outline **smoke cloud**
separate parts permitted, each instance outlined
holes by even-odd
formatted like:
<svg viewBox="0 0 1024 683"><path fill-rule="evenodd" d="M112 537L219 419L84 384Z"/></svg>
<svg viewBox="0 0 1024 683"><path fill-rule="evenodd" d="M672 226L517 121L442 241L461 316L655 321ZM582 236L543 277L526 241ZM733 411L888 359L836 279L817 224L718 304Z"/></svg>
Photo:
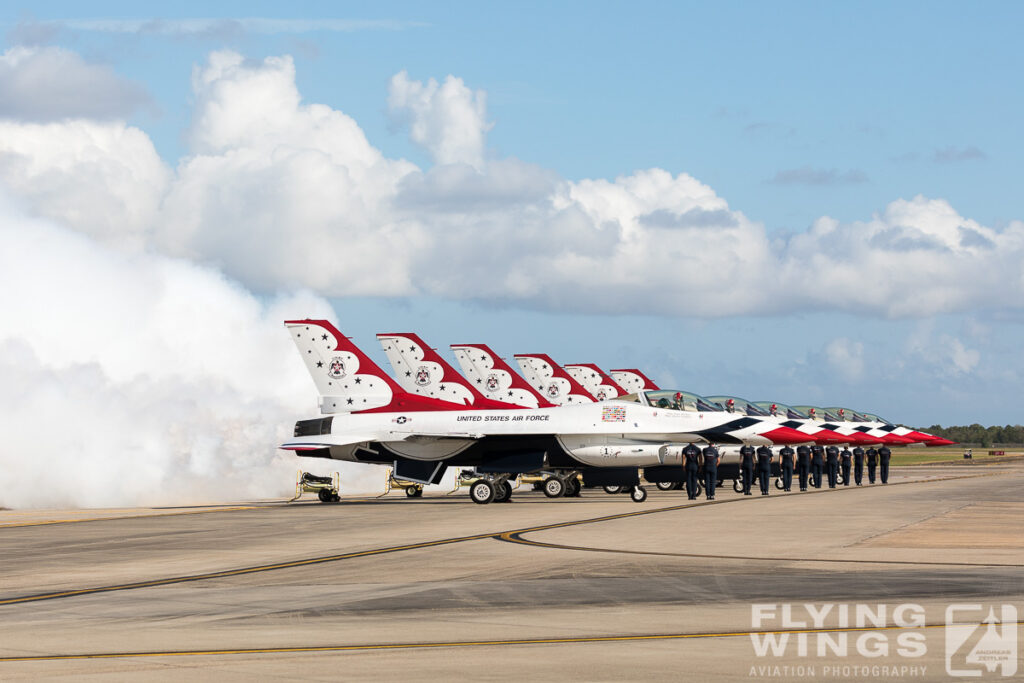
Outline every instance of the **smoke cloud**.
<svg viewBox="0 0 1024 683"><path fill-rule="evenodd" d="M381 489L383 472L352 464L301 460L275 449L289 437L294 420L316 414L315 391L281 322L288 317L334 316L326 301L306 291L261 300L214 270L170 257L117 250L40 218L30 218L8 199L0 199L0 418L4 440L0 447L0 507L79 507L176 504L285 496L290 492L297 467L322 473L342 469L345 492Z"/></svg>

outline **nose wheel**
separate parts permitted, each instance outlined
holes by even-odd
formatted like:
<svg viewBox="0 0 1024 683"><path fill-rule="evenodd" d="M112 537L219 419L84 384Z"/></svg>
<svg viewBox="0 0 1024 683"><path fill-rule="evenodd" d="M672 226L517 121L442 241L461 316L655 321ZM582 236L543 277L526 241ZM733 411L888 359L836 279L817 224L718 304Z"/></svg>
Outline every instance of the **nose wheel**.
<svg viewBox="0 0 1024 683"><path fill-rule="evenodd" d="M635 502L640 503L644 502L647 498L647 492L645 488L641 486L633 487L630 493L631 500Z"/></svg>

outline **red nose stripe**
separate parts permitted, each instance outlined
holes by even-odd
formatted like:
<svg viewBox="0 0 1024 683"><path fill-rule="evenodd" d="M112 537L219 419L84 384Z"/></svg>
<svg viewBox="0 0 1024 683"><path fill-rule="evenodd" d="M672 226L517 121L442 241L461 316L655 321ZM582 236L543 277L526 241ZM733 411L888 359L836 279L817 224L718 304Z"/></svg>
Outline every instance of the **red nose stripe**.
<svg viewBox="0 0 1024 683"><path fill-rule="evenodd" d="M781 426L761 435L776 444L789 445L812 442L814 438L802 432L786 427Z"/></svg>

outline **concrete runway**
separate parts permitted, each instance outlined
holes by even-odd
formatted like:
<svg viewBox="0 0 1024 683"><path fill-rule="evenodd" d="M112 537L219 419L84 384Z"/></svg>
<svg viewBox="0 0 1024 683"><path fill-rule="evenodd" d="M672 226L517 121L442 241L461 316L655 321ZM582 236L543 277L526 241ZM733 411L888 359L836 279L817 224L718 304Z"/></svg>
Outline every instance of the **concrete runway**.
<svg viewBox="0 0 1024 683"><path fill-rule="evenodd" d="M723 490L716 501L687 501L683 492L652 492L643 505L588 489L580 499L548 500L538 493L517 493L512 504L473 505L466 496L345 500L340 504L262 502L181 509L0 512L0 680L43 679L108 680L363 680L627 680L874 679L946 680L944 613L949 603L1014 604L1024 617L1024 465L1001 466L911 467L895 470L890 485L747 497ZM859 603L887 611L882 624L843 623L837 607L821 622L828 638L848 640L848 656L818 656L815 625L782 622L782 605L807 622L806 604L843 603L852 615ZM756 656L750 631L787 633L794 641L779 655ZM926 650L911 658L897 652L898 636L917 633ZM919 620L901 625L891 611L904 602L920 606ZM774 616L752 625L752 603L776 604ZM811 652L800 657L795 642L808 638ZM888 654L870 657L880 640L887 642Z"/></svg>

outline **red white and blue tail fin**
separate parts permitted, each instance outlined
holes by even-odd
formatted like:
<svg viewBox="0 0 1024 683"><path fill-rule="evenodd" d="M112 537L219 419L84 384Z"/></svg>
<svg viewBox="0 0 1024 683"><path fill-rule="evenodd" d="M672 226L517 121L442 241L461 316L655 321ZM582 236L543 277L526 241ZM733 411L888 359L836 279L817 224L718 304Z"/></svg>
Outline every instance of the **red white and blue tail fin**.
<svg viewBox="0 0 1024 683"><path fill-rule="evenodd" d="M547 400L559 405L590 403L595 401L594 397L570 375L546 354L515 354L515 359L520 366L526 379L544 395Z"/></svg>
<svg viewBox="0 0 1024 683"><path fill-rule="evenodd" d="M578 364L568 364L564 366L565 370L587 390L598 401L603 401L627 394L622 387L595 364L589 363L580 363Z"/></svg>
<svg viewBox="0 0 1024 683"><path fill-rule="evenodd" d="M409 394L327 320L306 320L284 321L320 394L320 409L322 413L447 410L453 409L452 404Z"/></svg>
<svg viewBox="0 0 1024 683"><path fill-rule="evenodd" d="M624 389L629 393L637 393L642 391L659 390L659 387L638 369L619 369L610 371L612 378Z"/></svg>
<svg viewBox="0 0 1024 683"><path fill-rule="evenodd" d="M487 398L462 376L457 373L438 353L414 333L391 333L376 335L391 364L398 382L405 391L452 402L460 405L491 409L520 409L519 405Z"/></svg>
<svg viewBox="0 0 1024 683"><path fill-rule="evenodd" d="M452 344L451 348L464 374L475 387L487 398L511 403L528 408L543 408L554 407L553 403L549 402L485 344Z"/></svg>

